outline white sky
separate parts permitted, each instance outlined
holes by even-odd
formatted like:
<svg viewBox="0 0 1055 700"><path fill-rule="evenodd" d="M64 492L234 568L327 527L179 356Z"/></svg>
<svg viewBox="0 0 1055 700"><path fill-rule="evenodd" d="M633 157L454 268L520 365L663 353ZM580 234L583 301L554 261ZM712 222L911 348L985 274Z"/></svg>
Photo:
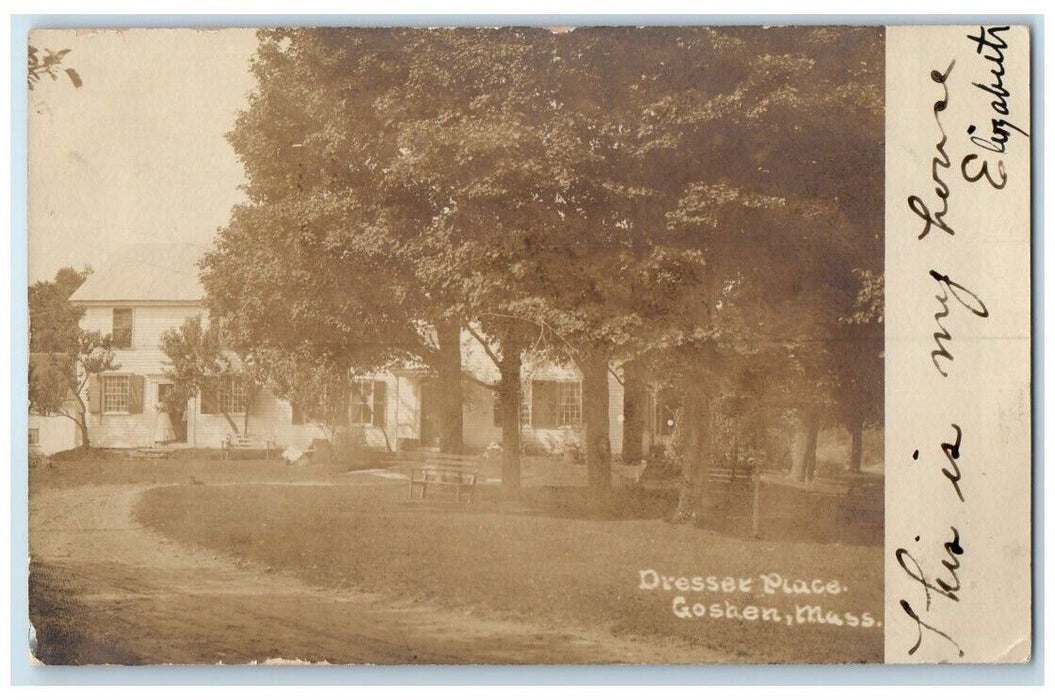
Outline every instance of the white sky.
<svg viewBox="0 0 1055 700"><path fill-rule="evenodd" d="M130 30L116 31L42 31L31 33L30 43L40 48L71 49L64 62L78 71L84 83L79 90L66 80L41 82L29 97L29 282L50 278L64 265L100 267L109 254L127 244L166 240L208 245L217 228L226 223L232 205L241 200L242 168L224 137L254 84L247 66L257 44L253 30Z"/></svg>

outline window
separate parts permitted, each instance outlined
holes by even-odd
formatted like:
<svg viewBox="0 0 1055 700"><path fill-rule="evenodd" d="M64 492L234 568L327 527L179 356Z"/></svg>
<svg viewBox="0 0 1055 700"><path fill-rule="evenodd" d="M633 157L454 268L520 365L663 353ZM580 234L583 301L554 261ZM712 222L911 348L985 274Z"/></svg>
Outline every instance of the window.
<svg viewBox="0 0 1055 700"><path fill-rule="evenodd" d="M113 308L112 340L114 347L120 349L128 349L132 348L133 333L133 310L130 308Z"/></svg>
<svg viewBox="0 0 1055 700"><path fill-rule="evenodd" d="M245 413L246 409L245 383L239 377L223 376L220 381L217 393L217 400L219 409L221 413L236 414Z"/></svg>
<svg viewBox="0 0 1055 700"><path fill-rule="evenodd" d="M581 384L577 382L558 382L558 409L557 420L559 426L578 426L581 422Z"/></svg>
<svg viewBox="0 0 1055 700"><path fill-rule="evenodd" d="M103 377L103 413L129 413L129 395L130 384L128 375L112 375Z"/></svg>
<svg viewBox="0 0 1055 700"><path fill-rule="evenodd" d="M39 433L39 428L32 427L28 429L28 444L31 446L36 446L40 444Z"/></svg>
<svg viewBox="0 0 1055 700"><path fill-rule="evenodd" d="M542 428L552 428L570 426L577 426L581 424L581 384L577 381L544 381L536 380L531 382L531 426Z"/></svg>
<svg viewBox="0 0 1055 700"><path fill-rule="evenodd" d="M349 421L354 425L372 425L378 427L385 427L387 386L384 381L362 380L355 380L352 385Z"/></svg>

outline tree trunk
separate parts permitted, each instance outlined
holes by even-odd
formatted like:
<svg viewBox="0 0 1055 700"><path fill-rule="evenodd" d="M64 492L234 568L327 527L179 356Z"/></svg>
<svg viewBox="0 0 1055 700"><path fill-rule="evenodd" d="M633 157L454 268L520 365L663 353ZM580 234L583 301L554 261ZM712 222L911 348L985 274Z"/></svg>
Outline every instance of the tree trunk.
<svg viewBox="0 0 1055 700"><path fill-rule="evenodd" d="M623 364L623 385L624 389L622 459L624 464L637 464L643 459L643 440L645 428L647 407L647 391L645 369L640 359Z"/></svg>
<svg viewBox="0 0 1055 700"><path fill-rule="evenodd" d="M795 457L792 474L794 480L801 482L813 481L816 469L816 453L820 422L820 411L816 408L812 407L807 409L802 421L802 429L800 433L799 448Z"/></svg>
<svg viewBox="0 0 1055 700"><path fill-rule="evenodd" d="M518 497L521 484L521 423L520 419L521 387L521 347L503 343L501 361L499 365L501 376L500 380L499 399L502 433L502 448L501 489L503 498L514 499Z"/></svg>
<svg viewBox="0 0 1055 700"><path fill-rule="evenodd" d="M581 358L579 363L583 378L582 406L585 425L585 444L588 486L592 492L599 493L607 491L611 485L611 455L609 409L608 368L607 358L601 355L591 355Z"/></svg>
<svg viewBox="0 0 1055 700"><path fill-rule="evenodd" d="M684 398L682 412L680 419L684 434L681 457L682 463L682 480L677 508L673 517L673 522L693 522L708 504L703 502L708 466L710 460L711 430L711 400L702 390L697 388L687 392Z"/></svg>
<svg viewBox="0 0 1055 700"><path fill-rule="evenodd" d="M231 428L233 432L236 436L240 434L238 427L236 423L231 416L227 411L222 411L222 414Z"/></svg>
<svg viewBox="0 0 1055 700"><path fill-rule="evenodd" d="M336 464L340 462L341 454L340 448L338 442L338 425L329 425L331 426L322 425L324 435L328 438L329 444L330 459L331 463Z"/></svg>
<svg viewBox="0 0 1055 700"><path fill-rule="evenodd" d="M247 436L249 432L248 430L250 410L252 402L252 394L247 390L245 400L245 408L243 416L243 434Z"/></svg>
<svg viewBox="0 0 1055 700"><path fill-rule="evenodd" d="M850 422L851 443L849 471L855 473L861 472L863 453L863 418L860 416L855 416Z"/></svg>
<svg viewBox="0 0 1055 700"><path fill-rule="evenodd" d="M76 422L80 430L82 442L81 449L87 453L90 449L90 443L88 427L88 413L82 409L80 413L81 420Z"/></svg>
<svg viewBox="0 0 1055 700"><path fill-rule="evenodd" d="M437 325L437 338L439 347L437 366L440 416L439 421L439 448L442 453L460 454L463 450L463 399L461 353L461 324L454 322L444 322Z"/></svg>

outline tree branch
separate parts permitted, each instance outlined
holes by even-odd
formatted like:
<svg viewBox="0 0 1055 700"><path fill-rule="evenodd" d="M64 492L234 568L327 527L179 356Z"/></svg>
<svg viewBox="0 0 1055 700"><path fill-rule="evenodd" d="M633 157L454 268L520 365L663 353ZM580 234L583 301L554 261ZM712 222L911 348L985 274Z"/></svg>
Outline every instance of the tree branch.
<svg viewBox="0 0 1055 700"><path fill-rule="evenodd" d="M60 408L57 412L58 414L71 420L78 426L85 427L85 424L76 416L71 414Z"/></svg>
<svg viewBox="0 0 1055 700"><path fill-rule="evenodd" d="M501 368L501 363L500 359L487 342L471 325L468 324L465 326L468 331L479 343L483 348L488 357L492 360L496 367Z"/></svg>
<svg viewBox="0 0 1055 700"><path fill-rule="evenodd" d="M462 375L471 381L492 391L496 392L500 391L500 385L489 383L475 376L468 372L463 370Z"/></svg>

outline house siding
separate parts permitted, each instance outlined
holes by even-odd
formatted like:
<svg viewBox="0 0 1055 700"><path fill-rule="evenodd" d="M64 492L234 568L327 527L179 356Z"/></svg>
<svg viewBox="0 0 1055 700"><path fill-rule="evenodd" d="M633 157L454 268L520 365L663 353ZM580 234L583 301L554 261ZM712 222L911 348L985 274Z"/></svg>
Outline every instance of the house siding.
<svg viewBox="0 0 1055 700"><path fill-rule="evenodd" d="M165 356L160 347L160 337L165 330L177 328L187 319L199 314L205 316L205 310L199 305L192 304L166 306L138 305L127 302L117 302L109 306L88 306L81 323L85 330L111 334L113 329L112 315L114 307L133 307L133 332L132 349L115 349L115 360L120 366L120 373L131 373L145 375L161 375L164 371Z"/></svg>
<svg viewBox="0 0 1055 700"><path fill-rule="evenodd" d="M249 408L248 434L271 441L280 446L295 445L302 448L309 447L313 439L324 437L323 432L313 424L292 425L292 408L289 402L262 390L256 394ZM225 439L234 432L223 414L201 414L200 397L193 397L191 401L188 424L188 442L194 446L220 448ZM230 414L240 433L246 424L244 413Z"/></svg>
<svg viewBox="0 0 1055 700"><path fill-rule="evenodd" d="M521 374L522 390L528 408L521 413L525 420L521 428L521 438L525 449L542 452L560 452L570 436L577 436L581 441L586 425L551 428L542 428L531 425L531 381L581 381L581 374L575 366L525 361ZM493 443L502 444L502 429L493 423L494 402L498 399L496 393L471 381L465 385L466 403L464 411L464 442L469 449L483 450ZM622 452L623 402L622 369L616 369L608 377L609 436L613 455Z"/></svg>
<svg viewBox="0 0 1055 700"><path fill-rule="evenodd" d="M114 350L115 360L120 369L106 374L131 374L144 376L144 391L142 412L126 414L96 413L89 415L89 435L93 445L101 447L122 448L152 446L157 424L158 385L167 382L164 375L167 358L160 347L161 336L166 330L178 328L188 318L207 314L201 304L138 304L133 301L87 305L81 324L85 330L113 333L113 308L131 307L133 311L133 339L131 348ZM289 403L262 390L254 398L249 417L249 433L282 445L308 446L314 437L322 437L322 432L315 425L292 425L292 409ZM187 445L219 448L224 439L233 432L223 415L201 414L199 396L188 401L187 418ZM241 431L245 416L232 416ZM88 400L86 389L84 400Z"/></svg>
<svg viewBox="0 0 1055 700"><path fill-rule="evenodd" d="M37 430L38 438L38 444L30 446L29 451L35 454L50 455L55 453L72 449L78 446L80 442L79 428L75 422L66 416L43 416L30 414L28 418L28 428Z"/></svg>
<svg viewBox="0 0 1055 700"><path fill-rule="evenodd" d="M163 378L165 356L160 347L160 336L166 330L179 327L186 319L204 312L199 304L139 305L133 302L116 302L106 305L87 305L81 325L85 330L111 334L113 330L113 309L131 307L133 311L132 348L114 350L114 359L118 369L105 375L132 374L145 377L142 412L119 414L101 412L88 414L89 436L93 446L115 448L143 447L152 445L157 423L157 413L154 408L157 402L157 387ZM88 404L87 388L83 399Z"/></svg>
<svg viewBox="0 0 1055 700"><path fill-rule="evenodd" d="M201 304L191 302L177 303L94 302L87 304L81 327L106 334L112 333L114 307L133 308L133 348L115 350L115 360L121 367L112 374L133 374L145 377L142 412L131 414L89 414L89 434L94 446L128 448L152 445L157 423L158 385L163 383L166 358L160 347L160 336L167 330L177 328L188 318L207 314ZM386 383L386 426L360 426L367 445L383 449L415 444L421 436L421 387L429 373L409 369L405 371L375 373L362 378ZM252 402L248 424L249 434L283 445L309 446L313 438L324 438L324 432L313 424L293 425L291 404L265 391L258 391ZM494 424L495 392L467 379L463 384L465 402L463 410L463 440L469 451L481 451L502 441L502 430ZM222 414L202 414L200 397L192 397L187 408L187 445L218 448L233 431ZM536 428L531 425L530 408L525 412L522 438L525 448L545 452L560 451L570 434L582 436L584 425L561 428ZM522 381L529 408L532 380L581 381L581 374L574 365L561 365L527 358L522 369ZM499 375L492 361L469 334L463 336L463 363L467 372L486 382L496 384ZM617 376L609 375L609 416L612 453L619 454L622 449L623 388ZM244 414L231 415L240 432L244 426Z"/></svg>

